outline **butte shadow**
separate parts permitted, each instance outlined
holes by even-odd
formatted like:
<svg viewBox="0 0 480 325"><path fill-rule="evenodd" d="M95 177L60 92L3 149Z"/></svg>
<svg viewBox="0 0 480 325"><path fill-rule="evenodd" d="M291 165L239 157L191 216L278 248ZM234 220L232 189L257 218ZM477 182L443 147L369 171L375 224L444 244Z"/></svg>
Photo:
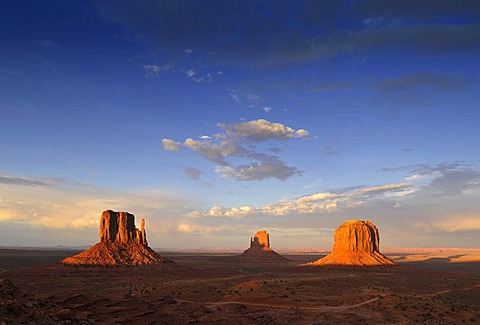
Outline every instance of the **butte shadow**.
<svg viewBox="0 0 480 325"><path fill-rule="evenodd" d="M135 227L135 219L134 215L127 212L115 212L111 210L107 210L102 213L100 221L100 242L85 251L73 256L64 259L60 263L64 265L87 266L131 266L154 265L168 265L175 266L174 262L154 252L148 245L146 237L145 224L144 218L142 221L140 230Z"/></svg>
<svg viewBox="0 0 480 325"><path fill-rule="evenodd" d="M340 227L335 230L333 252L322 258L316 261L302 265L310 266L333 265L358 266L368 266L391 265L396 265L393 261L379 252L379 233L377 228L371 221L355 220L350 220L344 222Z"/></svg>

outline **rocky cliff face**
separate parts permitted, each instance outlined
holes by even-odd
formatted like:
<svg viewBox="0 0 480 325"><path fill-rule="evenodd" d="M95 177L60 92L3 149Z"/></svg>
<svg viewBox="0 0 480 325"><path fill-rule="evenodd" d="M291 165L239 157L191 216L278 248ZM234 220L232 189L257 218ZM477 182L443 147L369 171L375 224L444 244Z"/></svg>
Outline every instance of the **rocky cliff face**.
<svg viewBox="0 0 480 325"><path fill-rule="evenodd" d="M310 264L317 265L324 265L328 264L341 265L356 265L360 266L381 265L391 265L395 263L383 255L379 251L379 233L377 228L371 221L355 220L351 220L343 223L340 227L335 230L334 237L334 244L332 253Z"/></svg>
<svg viewBox="0 0 480 325"><path fill-rule="evenodd" d="M265 231L267 230L259 230L251 239L250 247L259 247L267 249L271 249L270 248L269 234Z"/></svg>
<svg viewBox="0 0 480 325"><path fill-rule="evenodd" d="M334 246L333 251L350 251L373 252L379 251L379 235L377 227L370 221L354 220L346 221L340 227L335 230L334 237Z"/></svg>
<svg viewBox="0 0 480 325"><path fill-rule="evenodd" d="M145 220L142 218L142 223L141 230L135 227L135 216L127 212L115 212L111 210L107 210L102 213L100 221L100 242L108 242L127 243L132 241L136 241L142 245L147 245L145 230Z"/></svg>
<svg viewBox="0 0 480 325"><path fill-rule="evenodd" d="M107 210L102 213L100 220L100 242L80 254L64 259L61 263L67 265L92 265L101 266L142 265L170 262L160 255L154 252L147 244L145 226L145 220L142 219L140 230L135 227L135 219L134 215L127 212L115 212L111 210Z"/></svg>

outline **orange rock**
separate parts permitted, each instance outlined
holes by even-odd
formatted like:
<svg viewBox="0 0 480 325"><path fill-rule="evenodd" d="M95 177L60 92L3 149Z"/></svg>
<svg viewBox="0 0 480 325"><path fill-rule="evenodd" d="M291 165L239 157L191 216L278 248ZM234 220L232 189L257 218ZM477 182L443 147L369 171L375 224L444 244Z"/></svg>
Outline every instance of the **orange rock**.
<svg viewBox="0 0 480 325"><path fill-rule="evenodd" d="M393 261L383 255L379 251L379 233L377 227L370 221L354 220L350 220L344 222L340 227L335 230L334 237L334 244L332 253L308 265L356 265L361 266L384 265L395 265Z"/></svg>
<svg viewBox="0 0 480 325"><path fill-rule="evenodd" d="M250 247L255 246L261 247L266 249L270 249L269 234L265 231L267 230L259 230L251 239Z"/></svg>
<svg viewBox="0 0 480 325"><path fill-rule="evenodd" d="M107 242L121 242L125 243L137 238L138 230L135 226L135 219L134 215L127 212L115 212L111 210L107 210L102 213L100 221L100 241Z"/></svg>
<svg viewBox="0 0 480 325"><path fill-rule="evenodd" d="M85 265L108 266L131 265L139 265L156 264L166 262L170 262L162 256L154 252L147 244L145 228L145 220L142 218L141 230L135 227L135 219L134 215L127 212L115 212L111 210L107 210L102 213L100 221L100 242L81 253L71 257L65 258L61 263L67 265Z"/></svg>

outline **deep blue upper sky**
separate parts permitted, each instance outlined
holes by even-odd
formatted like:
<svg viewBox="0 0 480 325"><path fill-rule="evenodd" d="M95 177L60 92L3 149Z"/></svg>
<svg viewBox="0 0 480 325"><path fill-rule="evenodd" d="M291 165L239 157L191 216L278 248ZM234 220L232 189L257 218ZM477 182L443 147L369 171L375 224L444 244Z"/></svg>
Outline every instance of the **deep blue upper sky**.
<svg viewBox="0 0 480 325"><path fill-rule="evenodd" d="M347 219L370 218L379 226L385 246L476 246L480 229L479 207L480 71L480 1L418 1L40 1L1 1L0 10L0 245L86 244L95 239L98 218L103 209L127 210L150 221L150 240L155 247L200 246L240 246L258 228L268 229L278 246L330 246L333 229ZM55 242L49 239L51 233L59 234Z"/></svg>

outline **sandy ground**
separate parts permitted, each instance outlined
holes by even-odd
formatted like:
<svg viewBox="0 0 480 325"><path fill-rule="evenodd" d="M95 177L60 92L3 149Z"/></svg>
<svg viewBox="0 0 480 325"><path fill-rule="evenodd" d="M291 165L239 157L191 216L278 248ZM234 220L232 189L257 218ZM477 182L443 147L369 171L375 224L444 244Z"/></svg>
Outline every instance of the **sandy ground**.
<svg viewBox="0 0 480 325"><path fill-rule="evenodd" d="M228 324L464 324L480 323L480 251L393 252L386 254L400 265L389 267L302 267L297 265L318 259L320 255L294 255L286 256L293 261L288 264L246 264L232 263L228 255L204 254L164 254L176 262L175 266L152 268L145 267L123 268L69 267L56 264L63 258L77 253L70 251L26 250L0 250L0 324Z"/></svg>

